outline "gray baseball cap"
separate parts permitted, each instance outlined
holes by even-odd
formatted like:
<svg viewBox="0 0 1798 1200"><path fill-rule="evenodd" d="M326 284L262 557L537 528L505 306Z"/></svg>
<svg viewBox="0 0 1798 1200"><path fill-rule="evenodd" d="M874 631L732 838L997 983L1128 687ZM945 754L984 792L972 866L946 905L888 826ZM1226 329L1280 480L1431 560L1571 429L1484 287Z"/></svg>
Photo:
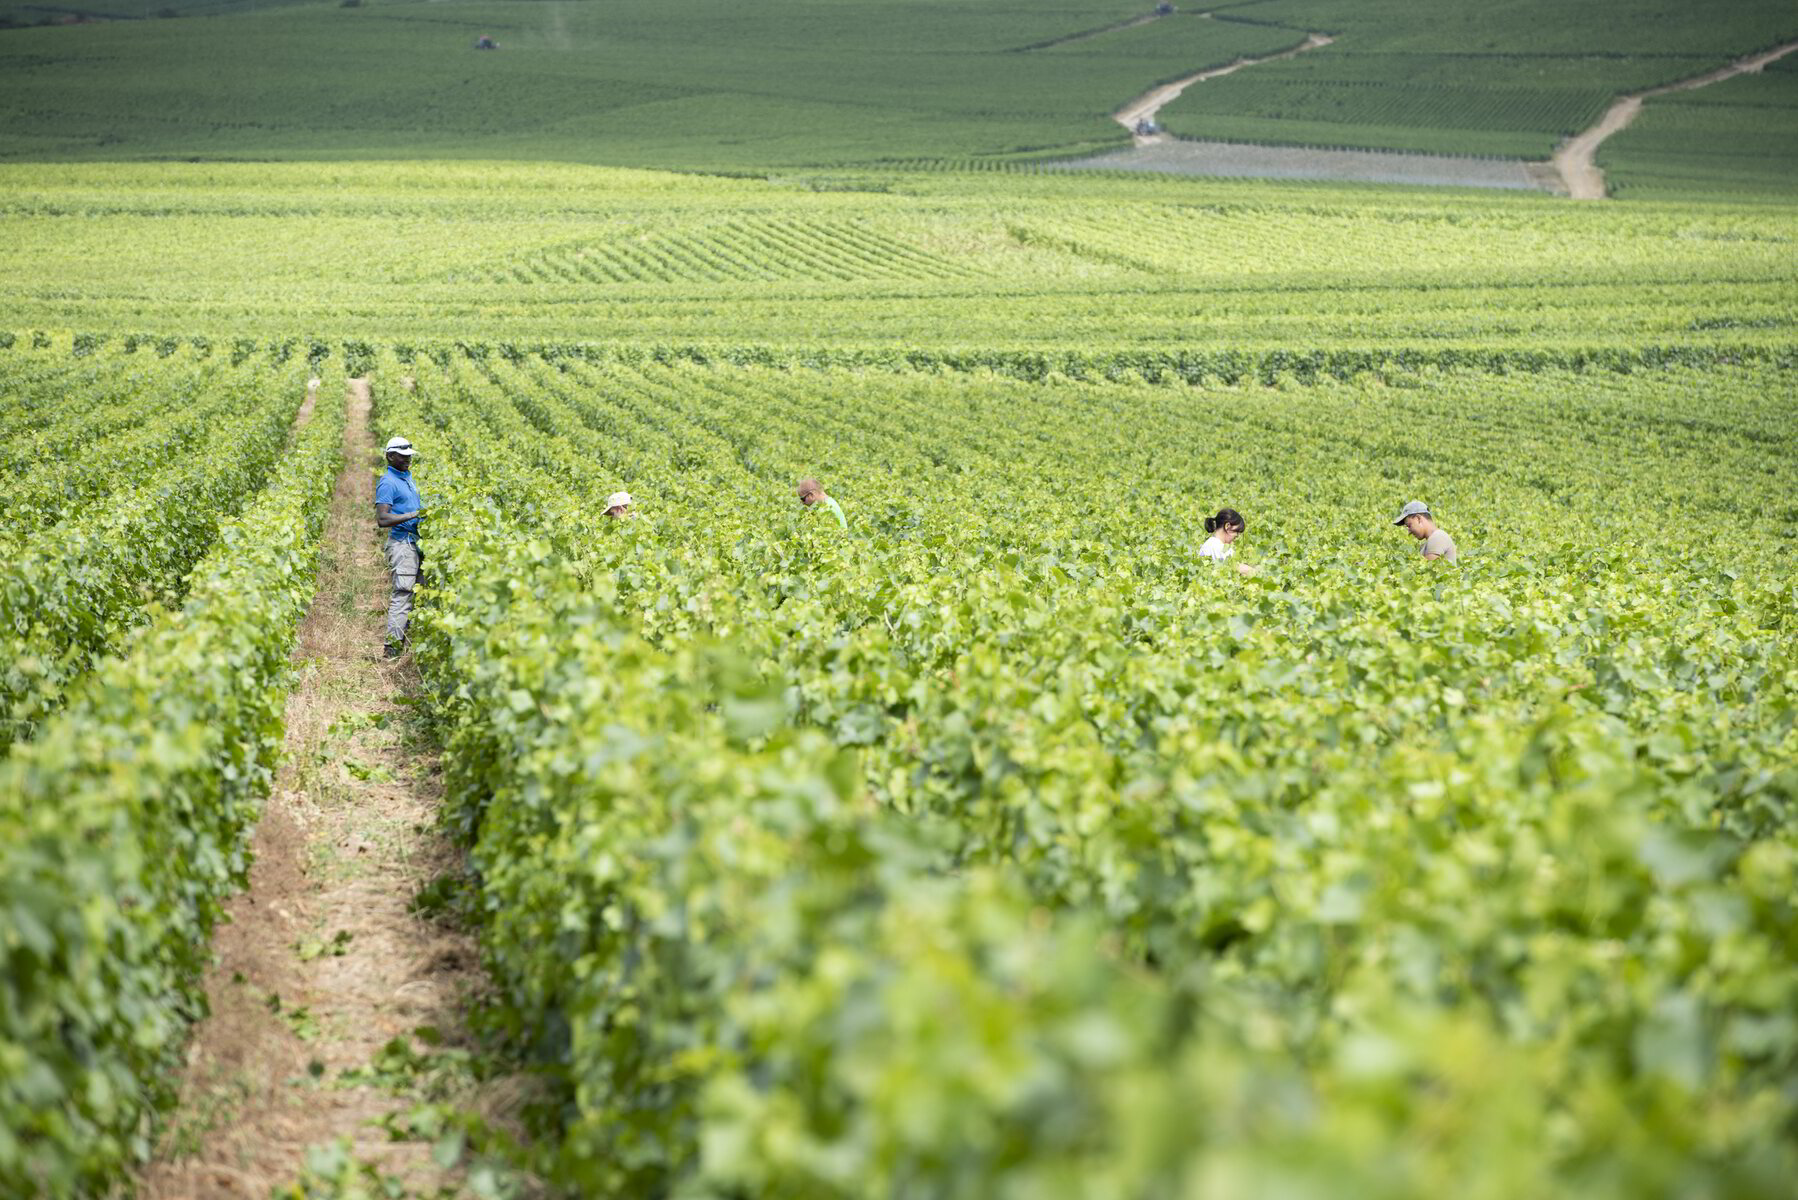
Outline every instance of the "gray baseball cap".
<svg viewBox="0 0 1798 1200"><path fill-rule="evenodd" d="M1430 515L1430 511L1426 505L1419 501L1412 501L1405 504L1398 516L1393 523L1401 526L1409 518L1416 515Z"/></svg>

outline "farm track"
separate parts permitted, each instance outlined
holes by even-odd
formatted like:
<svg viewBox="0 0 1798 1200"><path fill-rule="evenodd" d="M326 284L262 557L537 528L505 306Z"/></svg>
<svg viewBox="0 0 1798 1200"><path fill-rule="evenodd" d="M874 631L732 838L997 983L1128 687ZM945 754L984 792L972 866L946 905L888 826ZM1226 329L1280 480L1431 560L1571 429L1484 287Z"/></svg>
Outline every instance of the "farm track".
<svg viewBox="0 0 1798 1200"><path fill-rule="evenodd" d="M1551 161L1569 195L1576 200L1604 199L1608 193L1604 175L1595 162L1596 152L1603 142L1632 123L1647 98L1706 86L1746 73L1757 73L1771 63L1798 50L1798 40L1769 50L1742 57L1723 67L1700 75L1618 98L1595 125L1566 141L1553 155Z"/></svg>
<svg viewBox="0 0 1798 1200"><path fill-rule="evenodd" d="M1304 41L1284 51L1256 58L1240 58L1223 66L1210 68L1157 87L1141 95L1113 113L1113 119L1132 133L1137 145L1150 145L1166 139L1164 134L1139 135L1134 132L1139 121L1154 118L1162 107L1176 99L1188 88L1202 82L1228 75L1248 67L1292 58L1304 53L1332 44L1336 39L1330 35L1311 32Z"/></svg>
<svg viewBox="0 0 1798 1200"><path fill-rule="evenodd" d="M294 655L298 676L286 708L283 765L254 836L249 890L234 898L215 938L216 961L206 984L211 1013L196 1029L179 1086L180 1104L138 1189L144 1200L265 1197L300 1174L309 1148L347 1137L357 1157L417 1187L449 1182L423 1143L393 1142L372 1123L407 1106L404 1100L369 1085L345 1086L343 1072L368 1066L384 1043L429 1024L454 1037L465 1002L480 978L472 939L431 924L409 912L411 897L451 861L452 850L432 833L440 785L435 752L412 737L399 697L417 682L409 659L390 664L380 657L388 577L371 525L370 466L379 460L370 426L371 387L358 379L349 388L344 462L328 517L316 596L301 625Z"/></svg>

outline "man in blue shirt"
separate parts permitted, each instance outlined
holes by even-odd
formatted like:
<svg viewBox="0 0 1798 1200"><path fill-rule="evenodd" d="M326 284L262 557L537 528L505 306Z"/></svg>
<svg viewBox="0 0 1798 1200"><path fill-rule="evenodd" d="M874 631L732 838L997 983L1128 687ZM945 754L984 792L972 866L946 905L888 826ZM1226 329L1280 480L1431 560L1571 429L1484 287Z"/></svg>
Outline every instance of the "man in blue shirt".
<svg viewBox="0 0 1798 1200"><path fill-rule="evenodd" d="M415 451L408 439L396 436L386 446L387 470L376 483L375 502L378 528L390 530L385 549L392 576L392 590L387 621L385 655L395 659L403 652L420 568L419 522L424 514L421 498L411 478L410 469Z"/></svg>

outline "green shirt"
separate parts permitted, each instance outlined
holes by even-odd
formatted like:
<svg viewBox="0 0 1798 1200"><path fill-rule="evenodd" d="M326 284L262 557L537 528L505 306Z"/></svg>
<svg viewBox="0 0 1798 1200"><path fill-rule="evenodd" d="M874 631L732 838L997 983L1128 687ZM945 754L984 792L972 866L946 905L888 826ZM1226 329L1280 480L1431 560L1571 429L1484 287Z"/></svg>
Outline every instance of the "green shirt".
<svg viewBox="0 0 1798 1200"><path fill-rule="evenodd" d="M835 499L826 494L821 497L821 501L834 515L843 529L847 529L846 517L841 507Z"/></svg>

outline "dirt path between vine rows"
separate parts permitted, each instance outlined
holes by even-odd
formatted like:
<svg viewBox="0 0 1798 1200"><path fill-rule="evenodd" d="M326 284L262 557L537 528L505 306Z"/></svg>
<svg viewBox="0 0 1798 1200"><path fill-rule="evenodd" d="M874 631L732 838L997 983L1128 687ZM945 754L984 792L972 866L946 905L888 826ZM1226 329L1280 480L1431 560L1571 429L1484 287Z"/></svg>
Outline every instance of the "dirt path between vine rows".
<svg viewBox="0 0 1798 1200"><path fill-rule="evenodd" d="M292 425L292 433L297 434L309 425L317 403L321 381L314 376L308 383L304 399L296 415Z"/></svg>
<svg viewBox="0 0 1798 1200"><path fill-rule="evenodd" d="M1279 53L1255 58L1240 58L1223 66L1211 68L1154 88L1113 113L1113 119L1133 133L1137 145L1149 145L1165 140L1166 134L1136 134L1136 127L1140 121L1154 119L1162 107L1176 99L1188 88L1202 82L1231 74L1244 68L1290 58L1332 44L1336 39L1330 35L1310 33L1304 42Z"/></svg>
<svg viewBox="0 0 1798 1200"><path fill-rule="evenodd" d="M1556 151L1551 160L1569 195L1575 199L1605 199L1607 190L1603 172L1595 164L1596 151L1603 142L1632 123L1641 110L1644 100L1655 96L1703 87L1746 73L1758 73L1767 65L1798 50L1798 40L1766 51L1740 58L1725 66L1704 74L1617 98L1596 125L1565 141Z"/></svg>
<svg viewBox="0 0 1798 1200"><path fill-rule="evenodd" d="M349 385L345 457L326 525L316 596L298 631L295 684L287 702L284 760L254 837L249 889L233 899L215 937L216 963L205 983L212 1013L195 1028L179 1083L180 1104L138 1186L143 1200L262 1200L300 1174L310 1148L348 1139L357 1158L418 1189L455 1182L432 1162L429 1144L393 1141L372 1123L407 1106L384 1089L347 1080L344 1073L368 1066L384 1043L429 1024L453 1037L480 978L473 941L411 914L410 902L421 886L450 866L453 852L433 833L440 788L436 754L415 732L399 699L417 688L409 658L387 663L381 656L388 580L372 518L371 469L380 462L370 426L371 385L358 379Z"/></svg>

